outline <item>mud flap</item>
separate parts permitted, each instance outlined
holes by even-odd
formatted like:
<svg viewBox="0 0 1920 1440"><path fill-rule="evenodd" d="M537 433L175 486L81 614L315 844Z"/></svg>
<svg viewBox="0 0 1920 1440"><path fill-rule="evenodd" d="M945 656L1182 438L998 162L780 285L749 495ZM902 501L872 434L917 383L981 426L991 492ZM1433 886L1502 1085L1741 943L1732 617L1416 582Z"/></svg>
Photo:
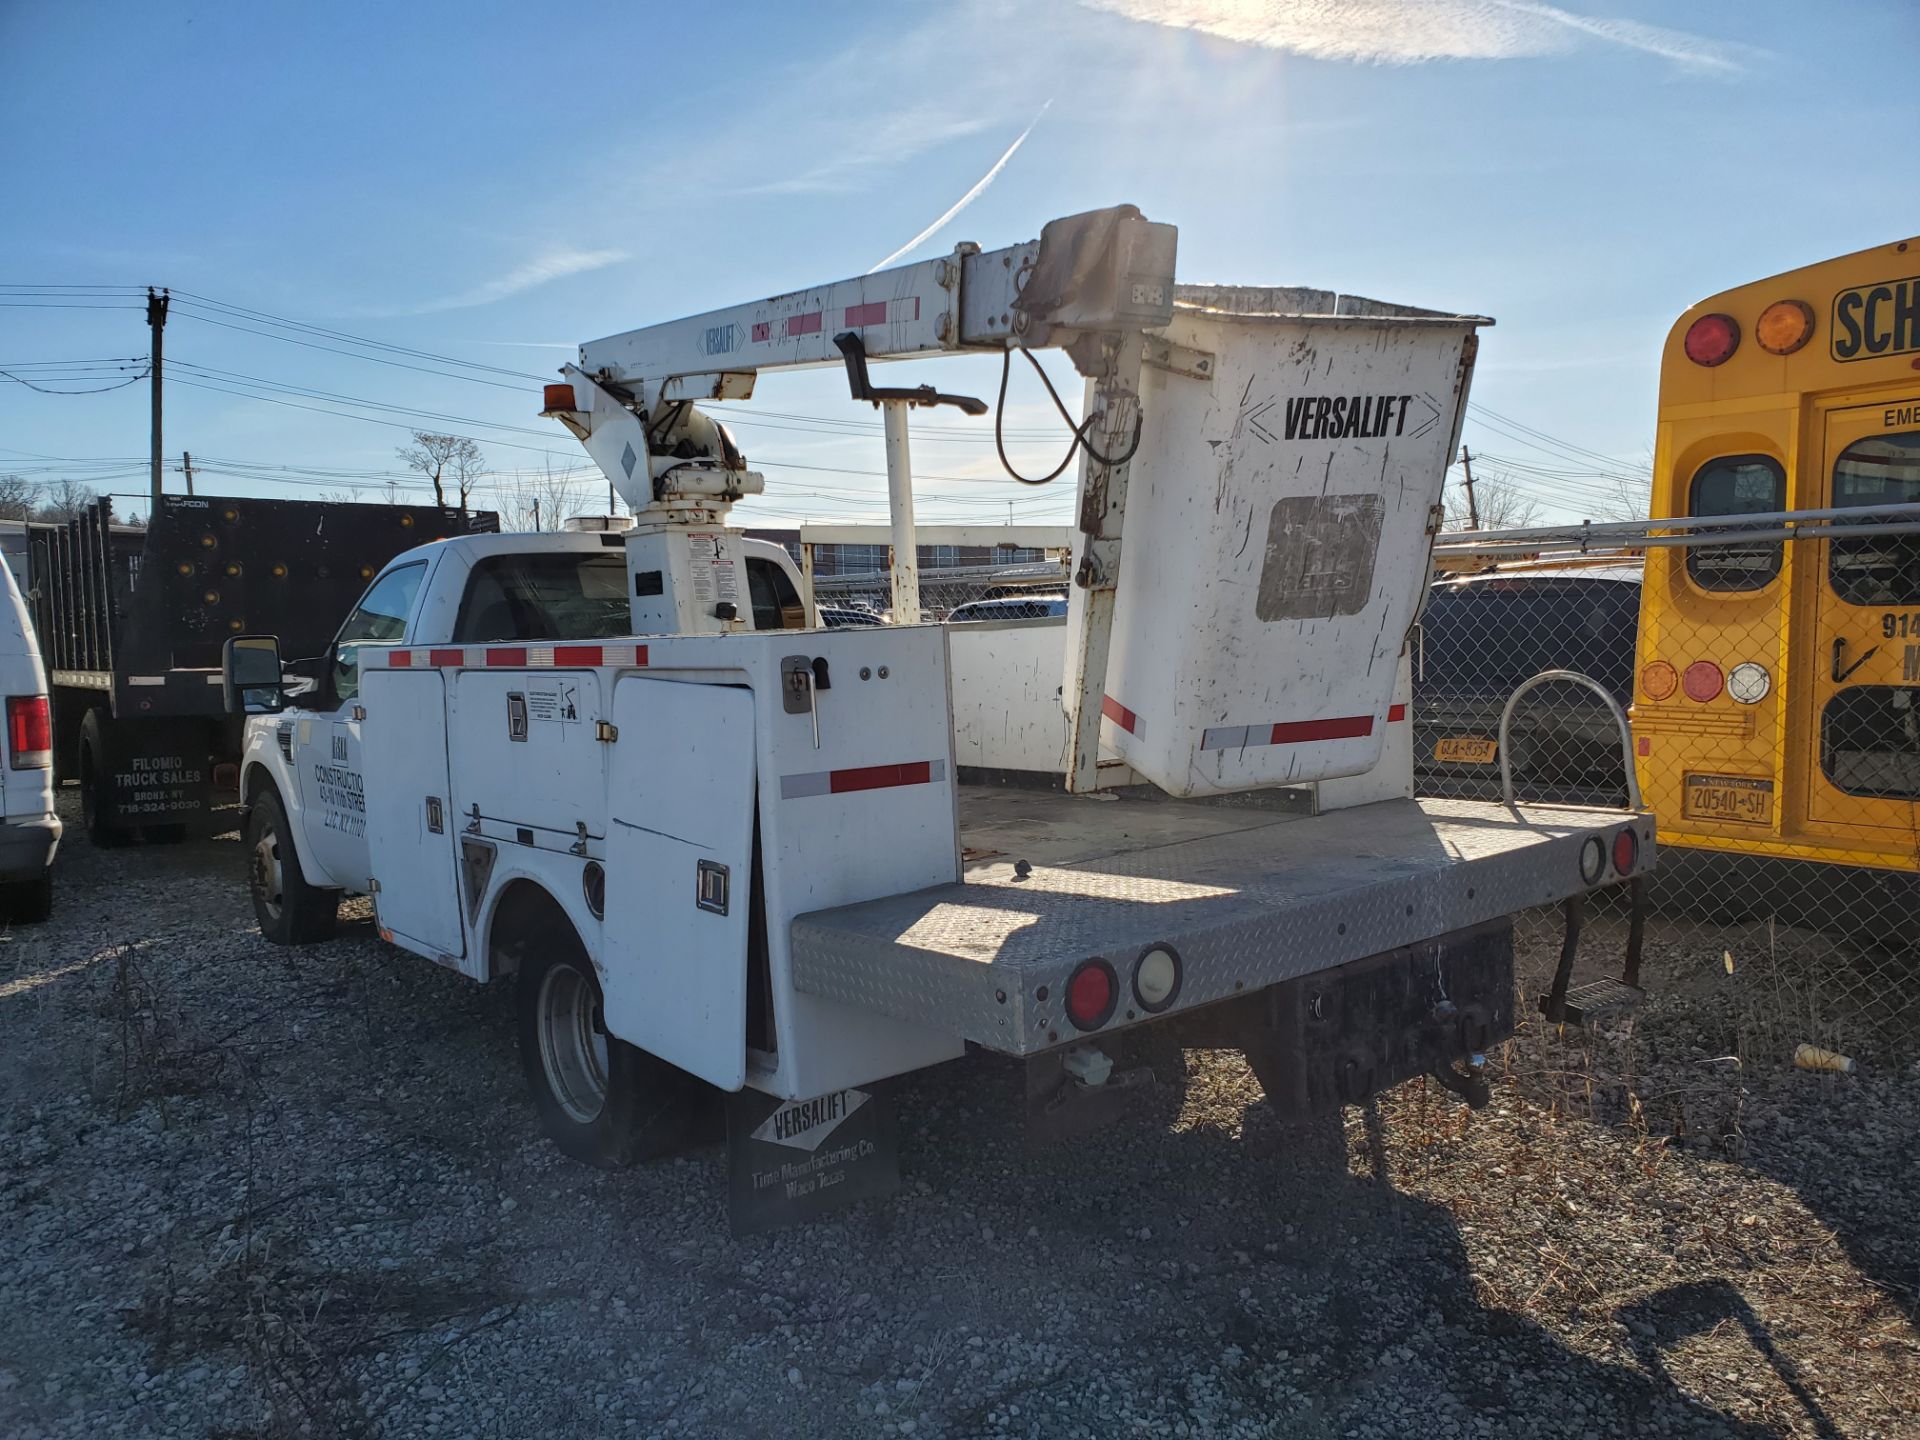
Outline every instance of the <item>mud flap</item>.
<svg viewBox="0 0 1920 1440"><path fill-rule="evenodd" d="M897 1130L889 1097L880 1092L847 1089L804 1100L784 1101L747 1088L727 1096L727 1123L730 1223L736 1237L809 1221L857 1201L891 1195L899 1186Z"/></svg>
<svg viewBox="0 0 1920 1440"><path fill-rule="evenodd" d="M1272 987L1258 1012L1243 1011L1241 1045L1275 1112L1290 1120L1322 1114L1491 1048L1514 1030L1512 923L1502 918Z"/></svg>
<svg viewBox="0 0 1920 1440"><path fill-rule="evenodd" d="M200 719L164 717L106 721L99 734L103 753L96 752L95 763L101 767L100 783L93 799L99 819L106 827L120 830L185 824L195 831L205 829L211 798L210 727Z"/></svg>

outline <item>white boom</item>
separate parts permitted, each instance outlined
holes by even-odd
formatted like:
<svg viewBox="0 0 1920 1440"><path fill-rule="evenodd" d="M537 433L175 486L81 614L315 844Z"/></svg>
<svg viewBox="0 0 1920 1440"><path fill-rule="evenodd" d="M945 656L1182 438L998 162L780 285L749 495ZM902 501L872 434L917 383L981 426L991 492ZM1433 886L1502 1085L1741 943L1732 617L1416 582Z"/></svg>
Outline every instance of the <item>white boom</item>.
<svg viewBox="0 0 1920 1440"><path fill-rule="evenodd" d="M867 378L866 361L970 351L1063 347L1093 385L1087 434L1106 455L1125 449L1129 430L1137 434L1139 366L1145 332L1165 325L1173 313L1176 230L1124 205L1053 220L1034 241L986 252L967 242L945 257L779 295L590 341L547 393L544 413L567 426L637 515L628 555L642 586L635 616L681 634L725 630L739 623L738 600L727 596L726 578L739 570L723 520L733 501L764 488L723 426L702 413L694 402L750 398L759 371L845 363L854 398L872 401L886 412L895 620L911 622L920 616L913 560L911 479L905 413L910 406L951 403L982 414L980 402L920 389L875 388ZM1089 549L1080 580L1097 612L1074 668L1081 681L1075 728L1075 788L1093 789L1107 626L1118 567L1119 521L1126 466L1089 463L1082 466L1082 492L1092 471L1104 503L1081 507ZM676 587L654 578L679 575L691 565L697 603L674 602ZM659 613L649 613L644 597L660 595Z"/></svg>

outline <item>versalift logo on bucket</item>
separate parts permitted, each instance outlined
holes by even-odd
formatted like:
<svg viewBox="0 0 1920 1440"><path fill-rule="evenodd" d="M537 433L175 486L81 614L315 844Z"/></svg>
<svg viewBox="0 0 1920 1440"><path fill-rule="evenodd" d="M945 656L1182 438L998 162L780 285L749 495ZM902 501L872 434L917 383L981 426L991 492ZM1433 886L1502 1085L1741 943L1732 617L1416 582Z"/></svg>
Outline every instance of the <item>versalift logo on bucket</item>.
<svg viewBox="0 0 1920 1440"><path fill-rule="evenodd" d="M816 1150L838 1127L871 1097L860 1090L847 1089L784 1105L775 1110L751 1133L753 1139L787 1146L809 1152Z"/></svg>

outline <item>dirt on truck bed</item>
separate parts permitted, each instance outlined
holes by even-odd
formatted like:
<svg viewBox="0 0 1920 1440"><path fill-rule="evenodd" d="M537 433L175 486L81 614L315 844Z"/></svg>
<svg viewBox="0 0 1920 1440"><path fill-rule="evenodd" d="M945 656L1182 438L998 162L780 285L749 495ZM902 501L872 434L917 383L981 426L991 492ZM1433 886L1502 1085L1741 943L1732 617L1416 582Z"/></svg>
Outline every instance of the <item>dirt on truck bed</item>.
<svg viewBox="0 0 1920 1440"><path fill-rule="evenodd" d="M510 990L488 991L379 943L361 906L331 943L298 952L265 946L250 917L236 841L94 852L68 820L51 923L10 929L0 945L0 1433L10 1437L444 1435L1193 1436L1919 1436L1920 1071L1890 1057L1849 1076L1795 1072L1774 1042L1757 1043L1714 989L1722 957L1653 934L1647 979L1659 998L1613 1035L1557 1034L1536 1019L1490 1060L1495 1100L1478 1114L1421 1081L1311 1132L1282 1129L1237 1057L1190 1055L1185 1093L1156 1092L1133 1118L1082 1142L1030 1151L1019 1129L1012 1067L977 1057L915 1077L898 1088L903 1189L823 1223L740 1241L728 1236L721 1150L614 1174L573 1165L540 1137L514 1052ZM1522 969L1548 964L1558 934L1528 922Z"/></svg>

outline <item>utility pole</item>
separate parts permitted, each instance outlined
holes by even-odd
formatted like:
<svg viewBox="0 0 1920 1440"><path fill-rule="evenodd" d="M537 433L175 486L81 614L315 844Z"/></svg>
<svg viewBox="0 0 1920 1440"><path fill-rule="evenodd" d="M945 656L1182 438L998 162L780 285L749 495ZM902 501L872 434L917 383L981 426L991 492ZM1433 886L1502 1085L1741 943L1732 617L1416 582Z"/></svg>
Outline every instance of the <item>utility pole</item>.
<svg viewBox="0 0 1920 1440"><path fill-rule="evenodd" d="M541 529L540 506L540 499L536 494L532 501L533 529L537 534Z"/></svg>
<svg viewBox="0 0 1920 1440"><path fill-rule="evenodd" d="M150 369L151 391L150 494L151 509L157 514L162 493L162 444L163 335L170 301L170 292L164 288L156 293L152 286L147 289L147 317L151 330L151 360Z"/></svg>
<svg viewBox="0 0 1920 1440"><path fill-rule="evenodd" d="M193 478L193 471L190 453L183 451L183 466L186 494L190 497L194 495Z"/></svg>
<svg viewBox="0 0 1920 1440"><path fill-rule="evenodd" d="M1477 531L1479 527L1479 519L1473 485L1473 478L1471 468L1471 457L1467 447L1464 443L1461 448L1461 461L1464 471L1464 486L1468 511L1469 529Z"/></svg>

